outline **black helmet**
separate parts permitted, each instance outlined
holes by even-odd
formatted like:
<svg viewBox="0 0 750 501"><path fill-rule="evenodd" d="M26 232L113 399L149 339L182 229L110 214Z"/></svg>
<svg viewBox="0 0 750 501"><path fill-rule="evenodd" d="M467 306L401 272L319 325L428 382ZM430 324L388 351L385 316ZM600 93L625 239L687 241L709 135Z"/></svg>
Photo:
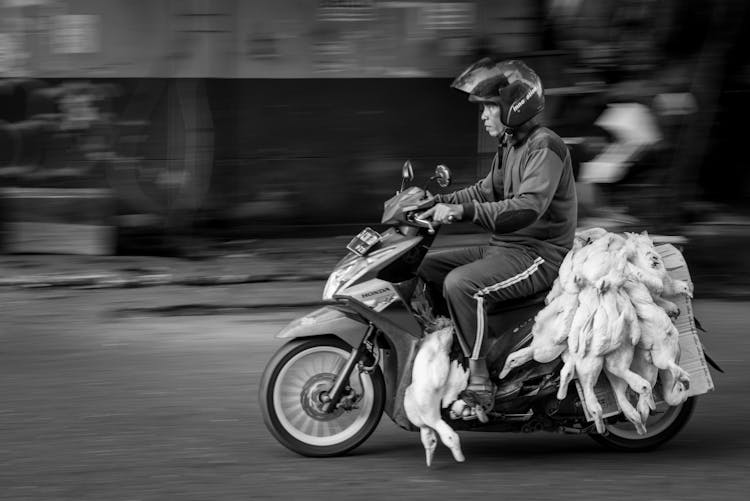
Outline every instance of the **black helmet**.
<svg viewBox="0 0 750 501"><path fill-rule="evenodd" d="M542 82L538 75L522 61L516 60L510 60L498 62L488 58L483 58L470 66L459 75L450 86L469 94L469 100L473 102L497 104L500 108L500 120L506 127L515 128L526 122L543 110L544 106L544 96Z"/></svg>

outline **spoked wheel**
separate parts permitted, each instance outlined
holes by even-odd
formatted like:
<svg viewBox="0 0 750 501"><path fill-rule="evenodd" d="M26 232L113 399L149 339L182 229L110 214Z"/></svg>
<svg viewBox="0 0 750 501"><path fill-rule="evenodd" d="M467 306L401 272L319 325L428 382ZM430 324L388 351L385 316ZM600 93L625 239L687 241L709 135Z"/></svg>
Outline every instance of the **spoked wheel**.
<svg viewBox="0 0 750 501"><path fill-rule="evenodd" d="M611 423L606 423L607 435L589 434L591 438L608 448L619 451L634 452L648 451L657 448L671 439L682 429L689 420L694 410L696 403L696 397L691 397L680 405L671 407L664 403L659 403L645 424L647 431L645 435L638 435L634 427L630 422L622 421Z"/></svg>
<svg viewBox="0 0 750 501"><path fill-rule="evenodd" d="M335 337L316 337L291 342L282 347L273 357L264 371L260 388L260 402L265 424L277 440L289 449L302 455L320 457L342 455L358 446L367 439L376 427L382 414L385 402L385 387L382 372L377 365L372 372L360 373L356 367L349 380L350 390L346 391L337 407L329 412L324 411L325 397L334 384L338 373L344 366L352 347Z"/></svg>

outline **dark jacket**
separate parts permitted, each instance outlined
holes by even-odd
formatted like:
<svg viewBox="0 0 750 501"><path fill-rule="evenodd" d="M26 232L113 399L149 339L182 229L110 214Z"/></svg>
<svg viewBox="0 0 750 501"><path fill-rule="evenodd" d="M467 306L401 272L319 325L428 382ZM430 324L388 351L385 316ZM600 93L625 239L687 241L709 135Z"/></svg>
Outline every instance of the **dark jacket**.
<svg viewBox="0 0 750 501"><path fill-rule="evenodd" d="M490 243L495 245L518 244L530 247L543 257L559 265L567 251L571 248L577 223L577 199L570 155L566 146L559 136L545 127L536 127L522 140L504 148L504 159L500 163L499 154L495 154L489 174L474 185L452 193L438 196L436 201L445 203L462 204L464 209L463 220L474 222L492 233Z"/></svg>

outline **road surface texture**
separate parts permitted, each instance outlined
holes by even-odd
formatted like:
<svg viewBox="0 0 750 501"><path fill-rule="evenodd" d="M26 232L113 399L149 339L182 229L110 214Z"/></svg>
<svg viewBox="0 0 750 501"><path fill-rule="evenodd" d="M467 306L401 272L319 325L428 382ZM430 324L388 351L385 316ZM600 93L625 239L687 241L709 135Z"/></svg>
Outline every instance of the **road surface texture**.
<svg viewBox="0 0 750 501"><path fill-rule="evenodd" d="M662 449L646 454L610 453L586 437L540 433L527 435L460 432L467 463L454 463L447 449L439 445L432 468L426 468L419 434L403 431L385 417L370 439L346 458L306 459L280 446L265 429L258 407L258 386L265 363L282 342L272 337L284 324L312 307L270 308L265 306L291 299L301 304L318 298L323 283L308 281L205 287L164 286L133 289L0 288L0 500L145 500L352 499L665 500L746 499L750 486L747 467L750 454L748 391L750 348L747 326L749 302L697 298L694 310L709 333L701 335L708 350L727 372L713 374L717 390L699 400L696 412L685 430Z"/></svg>

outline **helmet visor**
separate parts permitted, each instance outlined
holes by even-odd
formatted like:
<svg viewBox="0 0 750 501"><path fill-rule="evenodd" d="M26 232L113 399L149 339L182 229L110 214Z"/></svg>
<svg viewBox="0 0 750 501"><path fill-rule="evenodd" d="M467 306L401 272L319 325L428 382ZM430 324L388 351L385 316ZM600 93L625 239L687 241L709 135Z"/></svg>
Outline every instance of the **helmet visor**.
<svg viewBox="0 0 750 501"><path fill-rule="evenodd" d="M484 58L471 65L452 82L451 87L464 92L470 95L469 100L473 102L487 102L498 103L500 99L496 89L508 86L508 81L506 73L496 62L489 58Z"/></svg>

